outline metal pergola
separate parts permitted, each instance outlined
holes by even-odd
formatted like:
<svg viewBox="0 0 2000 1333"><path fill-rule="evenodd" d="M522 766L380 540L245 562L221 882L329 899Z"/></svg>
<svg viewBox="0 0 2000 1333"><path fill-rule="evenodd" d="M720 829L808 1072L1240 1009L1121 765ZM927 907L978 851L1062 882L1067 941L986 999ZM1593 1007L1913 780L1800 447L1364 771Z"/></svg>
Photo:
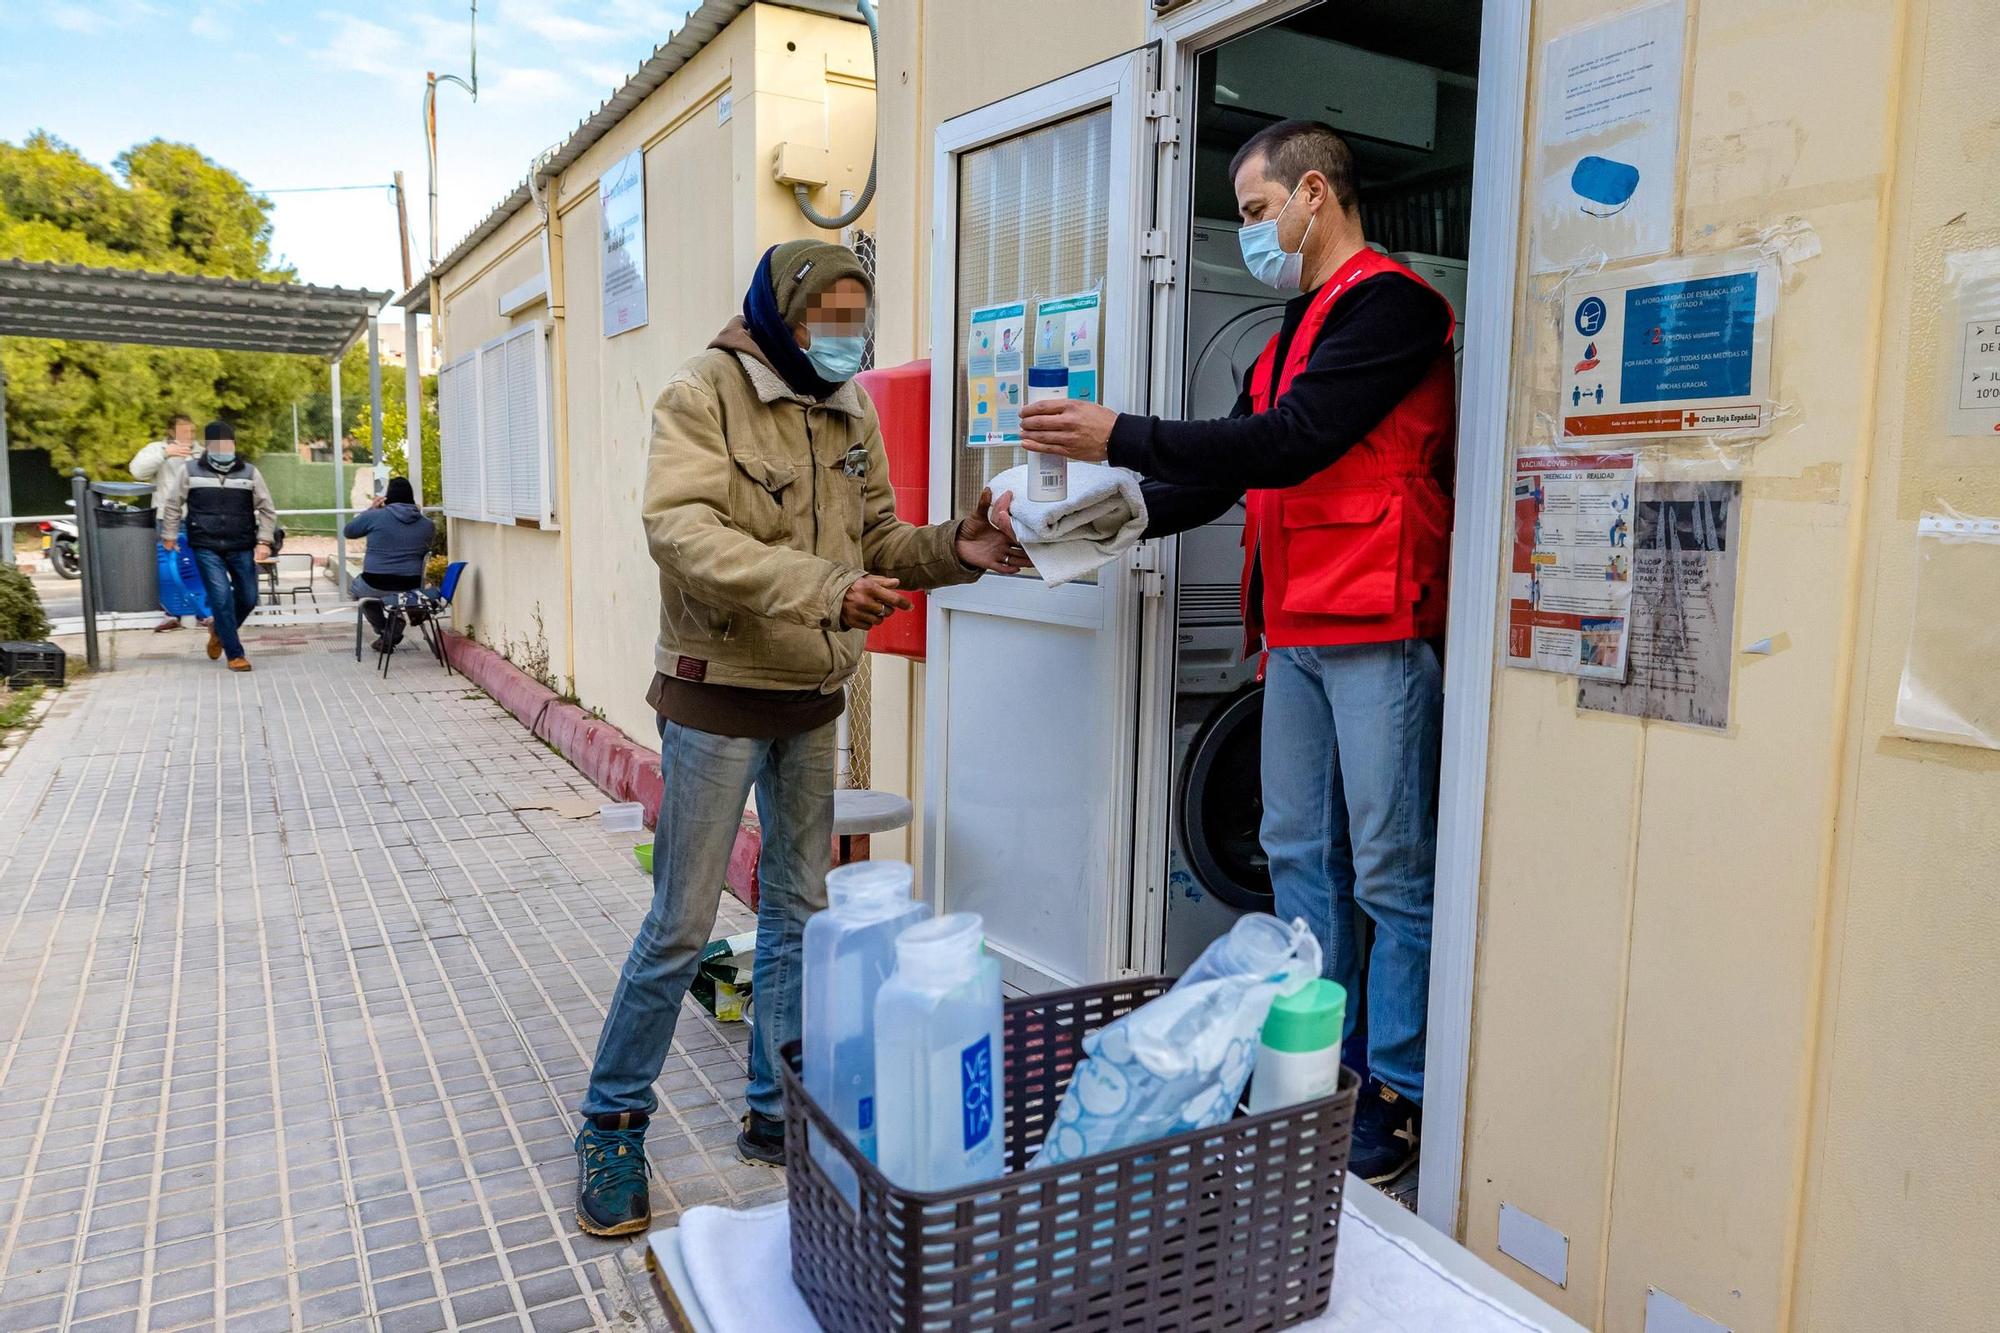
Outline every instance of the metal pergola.
<svg viewBox="0 0 2000 1333"><path fill-rule="evenodd" d="M318 358L329 364L338 508L345 508L346 492L339 359L360 339L367 339L374 464L379 468L383 457L382 402L377 318L390 292L0 259L0 336L299 354ZM0 375L0 554L13 558L12 489L5 464L5 380ZM409 449L411 480L421 496L421 448ZM345 588L344 539L340 537L337 564L340 587Z"/></svg>

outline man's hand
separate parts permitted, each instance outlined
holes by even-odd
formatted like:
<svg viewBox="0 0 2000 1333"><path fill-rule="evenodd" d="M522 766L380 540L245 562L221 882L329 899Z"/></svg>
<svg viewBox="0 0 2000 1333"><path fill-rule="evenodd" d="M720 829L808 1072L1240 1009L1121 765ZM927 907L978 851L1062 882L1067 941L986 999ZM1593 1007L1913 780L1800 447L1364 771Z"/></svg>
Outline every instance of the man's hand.
<svg viewBox="0 0 2000 1333"><path fill-rule="evenodd" d="M162 535L159 540L160 547L164 550L170 552L176 550L178 542L177 538L172 536Z"/></svg>
<svg viewBox="0 0 2000 1333"><path fill-rule="evenodd" d="M1053 454L1077 461L1104 462L1107 458L1112 427L1120 414L1089 400L1069 399L1028 403L1021 410L1021 426L1025 449L1035 452Z"/></svg>
<svg viewBox="0 0 2000 1333"><path fill-rule="evenodd" d="M272 557L271 547L268 543L258 542L255 547L254 554L254 559L260 562L269 561Z"/></svg>
<svg viewBox="0 0 2000 1333"><path fill-rule="evenodd" d="M896 611L911 609L914 604L905 596L897 592L899 580L876 575L864 574L848 588L843 598L841 613L842 629L869 629L885 620Z"/></svg>
<svg viewBox="0 0 2000 1333"><path fill-rule="evenodd" d="M991 488L983 490L975 513L961 522L955 544L955 552L962 563L985 571L1011 574L1030 567L1029 557L1015 539L1008 510L1012 500L1011 492L1002 496L996 509Z"/></svg>
<svg viewBox="0 0 2000 1333"><path fill-rule="evenodd" d="M191 444L171 440L166 442L165 451L166 456L179 459L184 459L192 456L193 448Z"/></svg>
<svg viewBox="0 0 2000 1333"><path fill-rule="evenodd" d="M375 495L372 500L370 506L371 509L380 509L386 506L386 495Z"/></svg>

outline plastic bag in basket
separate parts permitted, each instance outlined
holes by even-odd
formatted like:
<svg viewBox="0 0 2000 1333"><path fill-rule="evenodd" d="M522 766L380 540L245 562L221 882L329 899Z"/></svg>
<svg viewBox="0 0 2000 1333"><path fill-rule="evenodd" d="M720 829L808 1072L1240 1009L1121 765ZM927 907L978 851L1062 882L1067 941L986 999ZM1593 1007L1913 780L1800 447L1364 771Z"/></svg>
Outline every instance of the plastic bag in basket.
<svg viewBox="0 0 2000 1333"><path fill-rule="evenodd" d="M1079 1065L1033 1167L1061 1164L1094 1154L1222 1123L1231 1117L1252 1070L1261 1027L1275 997L1321 974L1321 949L1302 919L1288 925L1263 914L1242 918L1231 934L1215 941L1171 990L1083 1038L1086 1060Z"/></svg>

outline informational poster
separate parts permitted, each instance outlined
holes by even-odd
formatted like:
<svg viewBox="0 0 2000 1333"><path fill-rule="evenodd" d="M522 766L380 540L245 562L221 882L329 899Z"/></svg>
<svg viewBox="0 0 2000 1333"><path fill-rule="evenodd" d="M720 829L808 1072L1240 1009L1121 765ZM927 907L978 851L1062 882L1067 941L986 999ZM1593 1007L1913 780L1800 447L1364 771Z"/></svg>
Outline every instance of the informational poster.
<svg viewBox="0 0 2000 1333"><path fill-rule="evenodd" d="M646 237L643 151L635 149L600 176L599 191L602 239L601 272L601 299L603 335L608 338L645 325L648 321L645 249Z"/></svg>
<svg viewBox="0 0 2000 1333"><path fill-rule="evenodd" d="M1950 255L1947 266L1950 301L1947 307L1946 336L1950 341L1945 358L1954 375L1949 395L1949 433L1958 436L1977 436L2000 439L2000 250Z"/></svg>
<svg viewBox="0 0 2000 1333"><path fill-rule="evenodd" d="M1740 538L1741 482L1642 483L1637 487L1628 676L1624 682L1584 680L1579 687L1579 704L1584 708L1711 729L1727 729L1729 718L1736 579Z"/></svg>
<svg viewBox="0 0 2000 1333"><path fill-rule="evenodd" d="M1024 402L1027 324L1025 303L1017 303L977 308L971 312L966 358L968 433L969 447L1016 447L1021 443L1020 410Z"/></svg>
<svg viewBox="0 0 2000 1333"><path fill-rule="evenodd" d="M1600 255L1611 261L1664 253L1673 249L1685 18L1683 0L1673 0L1565 33L1546 42L1543 53L1535 228L1536 271L1557 270Z"/></svg>
<svg viewBox="0 0 2000 1333"><path fill-rule="evenodd" d="M1036 307L1033 364L1036 368L1065 368L1068 372L1068 398L1098 401L1099 333L1101 325L1101 294L1095 291L1040 302Z"/></svg>
<svg viewBox="0 0 2000 1333"><path fill-rule="evenodd" d="M1590 441L1664 435L1717 434L1760 435L1769 431L1772 332L1778 284L1777 261L1756 253L1657 262L1572 283L1563 293L1561 417L1564 438Z"/></svg>
<svg viewBox="0 0 2000 1333"><path fill-rule="evenodd" d="M1632 578L1635 456L1629 452L1586 454L1539 451L1519 454L1514 469L1514 535L1509 588L1507 665L1620 681L1625 675Z"/></svg>

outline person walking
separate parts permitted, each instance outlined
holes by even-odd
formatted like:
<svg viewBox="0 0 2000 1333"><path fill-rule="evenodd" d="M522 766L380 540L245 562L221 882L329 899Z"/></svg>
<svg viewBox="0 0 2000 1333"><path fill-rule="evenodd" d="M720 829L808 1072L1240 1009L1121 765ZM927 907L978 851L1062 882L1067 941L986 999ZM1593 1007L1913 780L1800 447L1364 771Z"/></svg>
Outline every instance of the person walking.
<svg viewBox="0 0 2000 1333"><path fill-rule="evenodd" d="M872 285L858 258L843 246L799 240L769 250L752 276L741 315L672 377L654 404L642 509L648 544L659 573L660 619L650 703L658 718L664 792L654 835L654 896L611 997L581 1111L577 1224L592 1235L640 1232L650 1218L643 1140L682 1001L709 936L746 799L754 786L762 837L754 991L757 1009L738 1154L752 1164L783 1165L784 1137L777 1051L800 1034L801 937L806 918L823 905L832 849L836 723L868 629L912 605L902 589L940 587L1026 566L1026 555L988 521L989 496L960 521L921 528L897 520L877 412L851 378L861 368L872 303Z"/></svg>
<svg viewBox="0 0 2000 1333"><path fill-rule="evenodd" d="M240 626L258 603L258 561L270 558L277 516L269 489L255 466L237 455L233 426L218 419L204 429L204 453L168 475L159 509L159 541L164 548L174 549L185 517L188 539L213 616L207 651L211 660L226 656L228 669L245 673L252 669L240 640Z"/></svg>
<svg viewBox="0 0 2000 1333"><path fill-rule="evenodd" d="M171 418L168 435L164 439L151 442L141 448L127 466L136 481L154 484L156 494L160 493L174 474L181 470L195 451L193 419L185 414L176 414ZM155 633L177 630L183 628L181 617L163 607L164 620L154 626Z"/></svg>
<svg viewBox="0 0 2000 1333"><path fill-rule="evenodd" d="M389 479L383 495L376 497L369 508L349 519L343 534L350 540L367 538L361 577L350 580L350 595L362 601L361 611L377 635L373 645L375 652L392 651L403 632L403 620L390 621L379 599L382 595L421 589L425 566L436 531L435 523L417 505L412 485L405 476Z"/></svg>
<svg viewBox="0 0 2000 1333"><path fill-rule="evenodd" d="M1362 229L1352 151L1334 130L1317 122L1289 121L1261 130L1238 152L1231 171L1241 216L1240 247L1250 273L1289 297L1281 327L1259 357L1230 419L1181 423L1115 413L1087 401L1027 405L1022 416L1027 449L1130 468L1146 477L1151 537L1202 526L1246 498L1244 593L1247 650L1266 651L1262 744L1263 842L1279 915L1305 918L1320 939L1329 975L1349 989L1348 1031L1364 1013L1369 1077L1358 1108L1350 1170L1375 1184L1401 1176L1419 1155L1430 950L1455 419L1451 305L1407 267L1369 247ZM1355 904L1374 926L1364 982Z"/></svg>

